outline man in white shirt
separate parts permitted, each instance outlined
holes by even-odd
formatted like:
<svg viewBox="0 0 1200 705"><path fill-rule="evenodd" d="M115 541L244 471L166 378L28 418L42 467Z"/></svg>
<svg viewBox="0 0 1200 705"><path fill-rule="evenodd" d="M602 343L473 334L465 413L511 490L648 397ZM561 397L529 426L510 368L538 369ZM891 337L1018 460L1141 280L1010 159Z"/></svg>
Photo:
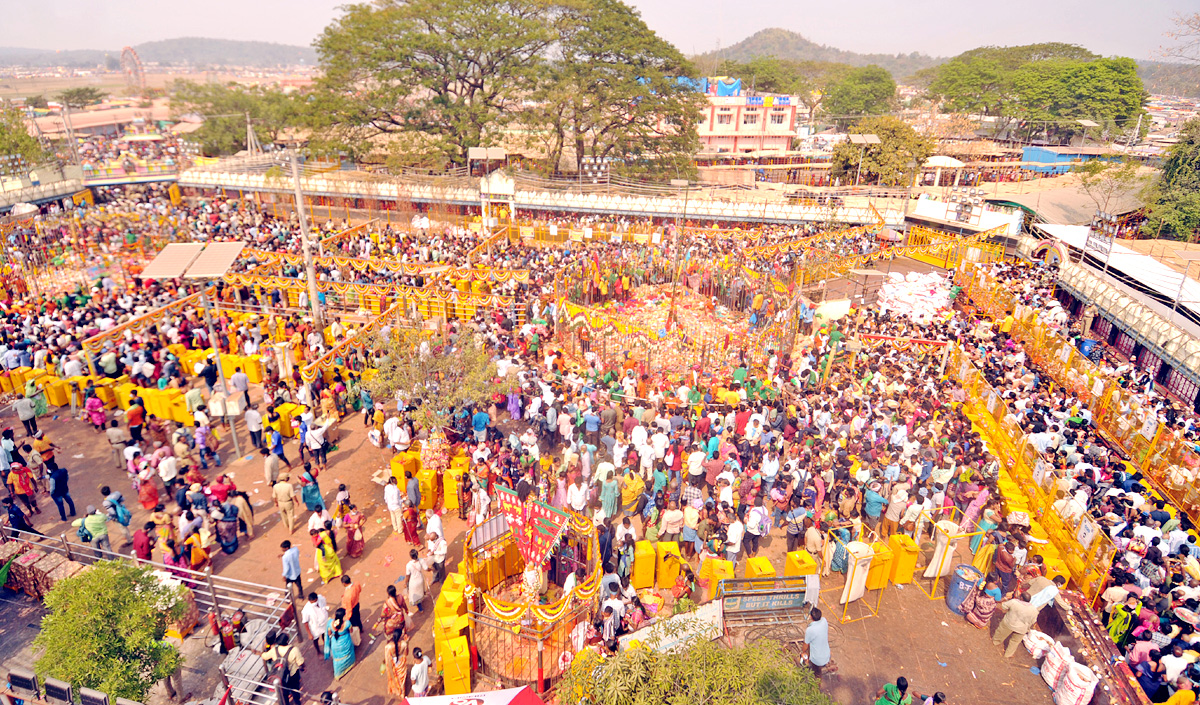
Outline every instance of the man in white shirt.
<svg viewBox="0 0 1200 705"><path fill-rule="evenodd" d="M566 499L568 506L574 511L584 515L587 507L588 499L588 490L584 484L582 474L575 477L575 482L567 488Z"/></svg>
<svg viewBox="0 0 1200 705"><path fill-rule="evenodd" d="M329 613L326 598L314 592L308 595L308 600L301 612L301 620L313 642L314 647L319 654L323 654L322 646L329 618Z"/></svg>
<svg viewBox="0 0 1200 705"><path fill-rule="evenodd" d="M244 420L252 442L255 448L263 448L262 436L263 426L261 413L257 411L255 404L248 404L244 414Z"/></svg>
<svg viewBox="0 0 1200 705"><path fill-rule="evenodd" d="M433 577L432 582L436 584L442 582L445 578L445 560L448 548L447 543L438 532L430 530L427 534L426 548L429 554L428 558L431 564L427 569L432 569Z"/></svg>
<svg viewBox="0 0 1200 705"><path fill-rule="evenodd" d="M167 495L171 497L175 481L178 475L178 459L172 455L161 458L158 463L156 470L165 487Z"/></svg>
<svg viewBox="0 0 1200 705"><path fill-rule="evenodd" d="M726 559L730 561L736 569L738 557L742 546L742 541L745 531L745 527L740 519L735 518L734 522L727 528L725 552Z"/></svg>
<svg viewBox="0 0 1200 705"><path fill-rule="evenodd" d="M403 515L402 494L398 486L394 475L389 477L384 489L384 496L385 504L389 513L394 532L398 533L402 533L403 529Z"/></svg>

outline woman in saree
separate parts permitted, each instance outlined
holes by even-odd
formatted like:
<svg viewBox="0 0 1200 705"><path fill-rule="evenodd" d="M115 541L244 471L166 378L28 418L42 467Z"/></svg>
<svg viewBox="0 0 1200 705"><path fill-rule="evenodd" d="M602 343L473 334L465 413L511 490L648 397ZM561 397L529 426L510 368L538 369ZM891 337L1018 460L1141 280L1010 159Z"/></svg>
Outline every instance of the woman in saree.
<svg viewBox="0 0 1200 705"><path fill-rule="evenodd" d="M984 508L974 531L984 532L971 538L970 549L972 554L977 553L987 533L998 527L1000 519L1000 514L995 501L989 501Z"/></svg>
<svg viewBox="0 0 1200 705"><path fill-rule="evenodd" d="M847 570L849 563L848 559L849 555L845 544L851 540L850 531L845 528L839 528L832 531L840 540L827 542L827 551L832 545L832 558L830 559L829 568L831 571L841 573Z"/></svg>
<svg viewBox="0 0 1200 705"><path fill-rule="evenodd" d="M355 649L351 632L351 626L347 618L346 609L339 607L332 618L328 622L325 636L324 653L325 660L332 660L333 672L336 679L343 677L355 664Z"/></svg>
<svg viewBox="0 0 1200 705"><path fill-rule="evenodd" d="M203 546L203 543L200 531L192 531L184 541L184 554L190 562L190 570L201 570L209 561L209 555Z"/></svg>
<svg viewBox="0 0 1200 705"><path fill-rule="evenodd" d="M228 555L235 553L239 546L238 531L238 509L231 504L227 503L221 506L221 516L216 522L216 533L223 552Z"/></svg>
<svg viewBox="0 0 1200 705"><path fill-rule="evenodd" d="M160 503L154 507L154 511L150 515L149 519L155 523L155 530L159 545L166 545L169 541L173 542L176 536L175 525L174 519L170 513L165 510L165 505Z"/></svg>
<svg viewBox="0 0 1200 705"><path fill-rule="evenodd" d="M93 394L88 396L84 406L86 412L97 433L103 433L107 417L104 404L98 397Z"/></svg>
<svg viewBox="0 0 1200 705"><path fill-rule="evenodd" d="M163 555L162 560L164 564L168 566L169 572L178 577L183 578L189 577L187 572L190 568L190 562L187 557L183 555L180 547L173 538L168 538L163 545Z"/></svg>
<svg viewBox="0 0 1200 705"><path fill-rule="evenodd" d="M36 380L31 378L25 382L24 395L34 402L35 412L35 418L45 415L48 410L48 404L44 390L38 386Z"/></svg>
<svg viewBox="0 0 1200 705"><path fill-rule="evenodd" d="M404 507L402 515L402 526L405 539L408 544L418 546L422 544L418 532L419 520L420 514L418 508L406 500L403 500Z"/></svg>
<svg viewBox="0 0 1200 705"><path fill-rule="evenodd" d="M988 505L991 494L989 487L985 485L981 487L975 495L971 499L964 512L963 518L960 524L960 530L971 530L975 527L977 522L984 507ZM975 544L974 538L972 543Z"/></svg>
<svg viewBox="0 0 1200 705"><path fill-rule="evenodd" d="M310 534L316 549L314 559L314 567L319 571L323 584L327 584L332 580L342 576L342 571L340 561L328 532L315 529L311 529Z"/></svg>
<svg viewBox="0 0 1200 705"><path fill-rule="evenodd" d="M363 528L365 524L365 516L357 509L356 505L350 504L348 512L343 516L342 521L347 533L347 555L352 558L359 558L363 553L365 545L365 538L363 532Z"/></svg>
<svg viewBox="0 0 1200 705"><path fill-rule="evenodd" d="M154 481L154 469L147 466L137 474L137 490L139 503L148 511L154 510L160 503L160 496Z"/></svg>
<svg viewBox="0 0 1200 705"><path fill-rule="evenodd" d="M340 415L335 403L333 392L330 388L326 388L321 392L320 399L320 404L321 416L327 418L340 419Z"/></svg>
<svg viewBox="0 0 1200 705"><path fill-rule="evenodd" d="M966 620L974 626L981 629L988 629L997 604L999 589L995 582L981 579L969 592L962 605L962 611Z"/></svg>
<svg viewBox="0 0 1200 705"><path fill-rule="evenodd" d="M301 496L307 510L311 512L318 511L324 507L321 490L317 481L308 468L305 469L300 478L301 488Z"/></svg>
<svg viewBox="0 0 1200 705"><path fill-rule="evenodd" d="M384 656L383 667L387 677L387 693L402 700L406 697L408 690L408 641L405 637L402 629L395 629L390 632L389 638L384 648Z"/></svg>
<svg viewBox="0 0 1200 705"><path fill-rule="evenodd" d="M380 616L375 628L376 630L386 634L394 634L397 630L404 634L406 627L406 618L408 611L408 606L403 597L398 594L396 587L392 584L387 586L386 590L387 596Z"/></svg>

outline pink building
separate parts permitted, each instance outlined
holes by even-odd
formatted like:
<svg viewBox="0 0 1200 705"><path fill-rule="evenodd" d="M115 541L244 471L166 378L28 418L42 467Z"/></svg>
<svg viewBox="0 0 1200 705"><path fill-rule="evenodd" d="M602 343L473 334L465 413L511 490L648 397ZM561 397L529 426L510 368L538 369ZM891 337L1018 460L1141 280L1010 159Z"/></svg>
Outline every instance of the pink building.
<svg viewBox="0 0 1200 705"><path fill-rule="evenodd" d="M708 96L709 105L704 118L697 128L703 151L712 153L774 151L787 152L795 135L800 103L796 97L778 96L718 97Z"/></svg>

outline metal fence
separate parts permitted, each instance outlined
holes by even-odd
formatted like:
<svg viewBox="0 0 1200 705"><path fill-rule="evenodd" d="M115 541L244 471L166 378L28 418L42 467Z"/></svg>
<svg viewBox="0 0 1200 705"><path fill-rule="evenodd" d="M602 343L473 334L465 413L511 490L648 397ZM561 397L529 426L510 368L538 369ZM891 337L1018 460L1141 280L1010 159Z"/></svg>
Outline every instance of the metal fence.
<svg viewBox="0 0 1200 705"><path fill-rule="evenodd" d="M196 571L140 559L133 555L103 549L69 540L65 533L55 537L22 531L5 525L2 538L26 543L34 550L47 554L56 553L64 556L69 560L89 566L101 560L121 561L165 572L182 581L191 592L202 619L191 636L203 633L208 627L204 623L203 615L214 614L219 622L241 612L244 624L254 624L243 635L241 648L236 648L221 666L222 691L229 689L231 702L271 705L278 702L277 683L269 683L264 666L256 651L261 649L263 636L272 629L288 634L291 644L302 643L292 591L212 574L211 570Z"/></svg>

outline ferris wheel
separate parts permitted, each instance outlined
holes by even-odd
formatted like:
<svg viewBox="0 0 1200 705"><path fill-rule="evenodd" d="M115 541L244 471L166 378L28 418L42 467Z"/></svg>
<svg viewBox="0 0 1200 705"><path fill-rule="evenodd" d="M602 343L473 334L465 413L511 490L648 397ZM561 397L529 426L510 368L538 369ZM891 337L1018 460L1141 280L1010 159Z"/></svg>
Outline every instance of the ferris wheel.
<svg viewBox="0 0 1200 705"><path fill-rule="evenodd" d="M136 51L131 47L123 47L121 58L121 68L126 77L127 84L131 90L135 91L139 95L143 95L146 89L144 69Z"/></svg>

